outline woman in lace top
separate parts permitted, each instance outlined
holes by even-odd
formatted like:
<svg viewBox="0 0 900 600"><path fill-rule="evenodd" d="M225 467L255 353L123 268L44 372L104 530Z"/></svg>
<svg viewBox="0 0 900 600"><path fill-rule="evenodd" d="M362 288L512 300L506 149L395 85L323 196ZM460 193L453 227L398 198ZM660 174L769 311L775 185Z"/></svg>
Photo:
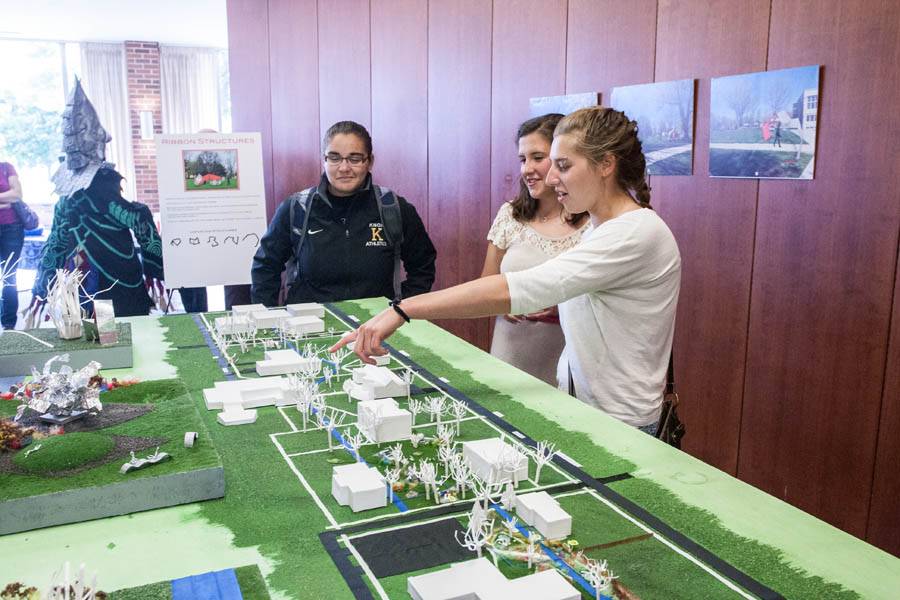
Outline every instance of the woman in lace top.
<svg viewBox="0 0 900 600"><path fill-rule="evenodd" d="M587 213L569 214L558 201L556 191L544 181L551 164L549 155L554 129L563 115L549 114L526 121L520 126L516 136L521 166L520 192L514 200L501 206L487 237L489 241L482 277L528 269L540 264L578 244L589 222ZM559 325L557 306L526 315L505 315L496 318L491 348L491 354L552 385L557 385L557 363L565 345L563 333Z"/></svg>

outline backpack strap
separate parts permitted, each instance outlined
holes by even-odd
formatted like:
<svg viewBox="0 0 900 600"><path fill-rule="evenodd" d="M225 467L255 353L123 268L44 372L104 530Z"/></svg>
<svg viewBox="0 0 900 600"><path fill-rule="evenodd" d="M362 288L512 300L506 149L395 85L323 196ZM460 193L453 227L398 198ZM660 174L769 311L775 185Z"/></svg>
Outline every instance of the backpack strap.
<svg viewBox="0 0 900 600"><path fill-rule="evenodd" d="M0 162L0 170L2 170L3 177L8 180L8 178L7 163L3 162Z"/></svg>
<svg viewBox="0 0 900 600"><path fill-rule="evenodd" d="M306 236L313 193L316 188L314 187L293 194L289 197L290 205L290 214L289 219L291 250L292 256L288 264L286 281L285 281L287 289L293 284L299 273L299 262L300 250L304 241ZM301 204L305 211L302 227L298 229L295 224L295 208L297 204Z"/></svg>
<svg viewBox="0 0 900 600"><path fill-rule="evenodd" d="M381 221L383 225L388 242L393 248L394 263L393 282L394 302L402 301L402 264L401 255L402 245L404 240L401 215L399 203L394 193L390 190L381 186L374 186L375 195Z"/></svg>

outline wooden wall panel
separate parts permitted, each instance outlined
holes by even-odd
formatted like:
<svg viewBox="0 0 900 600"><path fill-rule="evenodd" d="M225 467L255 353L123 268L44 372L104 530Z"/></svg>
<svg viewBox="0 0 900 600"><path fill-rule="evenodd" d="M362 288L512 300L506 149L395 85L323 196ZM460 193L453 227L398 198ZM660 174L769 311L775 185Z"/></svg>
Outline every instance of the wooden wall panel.
<svg viewBox="0 0 900 600"><path fill-rule="evenodd" d="M272 120L275 125L272 130L274 195L270 200L274 209L292 193L316 184L322 170L319 148L320 144L318 79L318 43L315 35L297 35L297 32L315 32L317 28L317 0L268 0L270 41L271 99Z"/></svg>
<svg viewBox="0 0 900 600"><path fill-rule="evenodd" d="M371 100L370 7L369 0L318 0L319 111L320 139L333 123L344 120L352 120L362 124L371 131ZM294 56L295 61L309 60L304 56ZM303 35L303 30L295 30L294 35Z"/></svg>
<svg viewBox="0 0 900 600"><path fill-rule="evenodd" d="M371 23L372 58L372 135L377 158L374 168L375 179L380 184L395 190L415 205L424 222L428 223L428 125L427 0L372 0Z"/></svg>
<svg viewBox="0 0 900 600"><path fill-rule="evenodd" d="M491 4L480 0L445 1L430 1L428 20L428 83L429 201L428 228L438 250L438 270L435 288L439 289L473 279L480 275L486 244L484 236L491 221L490 205L485 196L490 177L491 51ZM483 348L489 345L487 319L439 322L441 326Z"/></svg>
<svg viewBox="0 0 900 600"><path fill-rule="evenodd" d="M769 9L767 0L749 2L661 3L658 18L656 81L698 77L693 177L652 177L652 203L670 226L678 242L682 257L682 284L677 317L675 348L676 380L683 399L682 414L688 430L683 446L688 452L733 475L737 467L743 379L757 192L757 181L708 178L709 140L709 97L711 77L764 70Z"/></svg>
<svg viewBox="0 0 900 600"><path fill-rule="evenodd" d="M560 95L565 93L565 73L567 0L495 0L493 12L491 123L491 216L496 215L501 205L515 197L519 190L520 171L516 144L514 138L518 126L529 117L529 97Z"/></svg>
<svg viewBox="0 0 900 600"><path fill-rule="evenodd" d="M566 93L599 92L603 94L601 101L607 102L610 89L614 86L653 82L655 57L657 9L657 0L636 0L627 4L614 0L569 0L566 59Z"/></svg>
<svg viewBox="0 0 900 600"><path fill-rule="evenodd" d="M895 281L900 207L895 195L900 182L896 167L898 125L887 125L881 111L860 110L860 99L882 96L887 89L899 90L897 25L900 15L896 1L825 3L808 0L773 5L768 64L770 69L825 63L820 84L816 180L809 182L761 182L760 189L740 458L738 474L747 481L860 537L865 535L883 387L890 314Z"/></svg>
<svg viewBox="0 0 900 600"><path fill-rule="evenodd" d="M683 256L683 279L676 334L676 371L689 433L683 446L689 452L890 551L900 553L896 504L900 493L900 297L898 172L893 163L900 152L900 122L894 118L900 95L900 8L892 0L849 0L841 3L708 0L641 0L626 7L612 0L553 0L548 4L527 0L297 0L228 0L234 130L261 131L269 212L288 192L308 184L320 171L320 133L335 120L351 118L372 128L377 156L376 177L416 203L439 250L437 289L479 276L486 246L484 236L498 207L511 193L517 174L512 137L530 96L597 91L608 101L612 86L694 77L698 78L693 176L652 178L653 204L674 231ZM708 169L710 77L805 65L824 64L817 173L813 182L709 179ZM483 349L489 345L488 320L440 323Z"/></svg>
<svg viewBox="0 0 900 600"><path fill-rule="evenodd" d="M895 281L891 331L882 404L869 515L865 540L895 555L900 556L900 512L896 509L900 497L900 477L898 477L898 465L900 465L900 428L900 265L898 265Z"/></svg>
<svg viewBox="0 0 900 600"><path fill-rule="evenodd" d="M272 162L272 136L271 94L269 64L269 38L267 6L253 0L227 0L227 17L229 36L229 61L232 113L232 129L236 132L261 132L265 189L269 219L273 213L274 186Z"/></svg>

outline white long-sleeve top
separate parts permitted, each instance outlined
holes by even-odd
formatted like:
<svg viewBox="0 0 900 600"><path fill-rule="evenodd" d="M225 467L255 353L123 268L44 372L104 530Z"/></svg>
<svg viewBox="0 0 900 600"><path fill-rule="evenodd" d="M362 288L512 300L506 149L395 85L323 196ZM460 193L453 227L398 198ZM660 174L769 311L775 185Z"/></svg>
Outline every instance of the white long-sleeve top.
<svg viewBox="0 0 900 600"><path fill-rule="evenodd" d="M681 258L675 239L668 227L656 213L648 208L625 213L586 231L580 244L573 249L528 270L506 274L511 300L511 314L524 314L559 304L560 319L567 345L559 361L558 376L560 390L568 390L568 368L571 368L576 394L578 398L633 426L650 425L658 420L672 344L681 273Z"/></svg>

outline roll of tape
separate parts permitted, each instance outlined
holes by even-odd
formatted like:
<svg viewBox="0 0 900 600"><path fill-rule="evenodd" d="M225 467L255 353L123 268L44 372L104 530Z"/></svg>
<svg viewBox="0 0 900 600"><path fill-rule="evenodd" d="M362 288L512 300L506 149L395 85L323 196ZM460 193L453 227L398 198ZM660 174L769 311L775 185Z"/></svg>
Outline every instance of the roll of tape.
<svg viewBox="0 0 900 600"><path fill-rule="evenodd" d="M186 432L184 438L184 446L189 448L192 447L198 438L198 432Z"/></svg>

